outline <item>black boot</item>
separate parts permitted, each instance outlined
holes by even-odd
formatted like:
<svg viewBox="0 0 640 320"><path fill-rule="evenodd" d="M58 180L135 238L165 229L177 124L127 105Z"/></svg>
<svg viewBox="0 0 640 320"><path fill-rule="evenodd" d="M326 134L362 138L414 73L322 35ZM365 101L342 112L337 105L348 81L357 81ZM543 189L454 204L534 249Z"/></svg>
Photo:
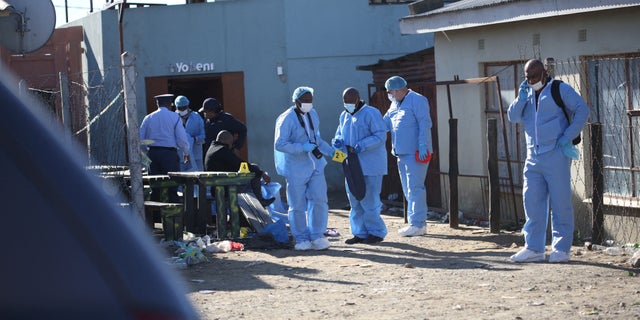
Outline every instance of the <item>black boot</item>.
<svg viewBox="0 0 640 320"><path fill-rule="evenodd" d="M250 182L251 187L254 194L263 207L267 207L275 201L275 197L269 198L270 199L265 199L262 194L261 183L261 175L256 174L256 178L255 176Z"/></svg>

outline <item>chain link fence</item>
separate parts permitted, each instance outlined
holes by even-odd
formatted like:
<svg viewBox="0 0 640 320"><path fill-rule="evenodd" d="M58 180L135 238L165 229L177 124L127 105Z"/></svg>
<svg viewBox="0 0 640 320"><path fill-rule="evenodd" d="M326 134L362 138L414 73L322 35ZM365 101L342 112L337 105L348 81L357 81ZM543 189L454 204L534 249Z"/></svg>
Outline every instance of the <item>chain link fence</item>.
<svg viewBox="0 0 640 320"><path fill-rule="evenodd" d="M572 185L585 204L580 213L585 221L577 221L582 224L591 224L593 234L599 234L602 239L609 239L622 243L639 241L640 237L640 133L640 55L626 55L622 56L594 56L555 62L555 78L562 80L578 90L591 109L590 126L583 132L582 161L573 161ZM596 222L599 213L592 204L595 197L601 197L603 219L603 223ZM601 136L592 136L597 130L591 130L595 124L601 126ZM591 148L601 141L601 154ZM583 214L585 208L591 215ZM602 181L601 185L597 183L598 179Z"/></svg>

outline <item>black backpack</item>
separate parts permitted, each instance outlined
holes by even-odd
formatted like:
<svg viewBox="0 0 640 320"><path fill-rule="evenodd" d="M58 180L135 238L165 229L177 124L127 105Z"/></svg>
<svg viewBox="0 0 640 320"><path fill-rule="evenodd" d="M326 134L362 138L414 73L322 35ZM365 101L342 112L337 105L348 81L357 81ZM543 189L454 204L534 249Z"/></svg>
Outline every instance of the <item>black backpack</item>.
<svg viewBox="0 0 640 320"><path fill-rule="evenodd" d="M568 122L570 123L571 121L566 111L565 105L562 99L559 88L560 84L563 81L559 80L552 80L551 87L551 93L554 101L562 110ZM581 141L581 136L579 133L578 136L572 140L573 145L578 145Z"/></svg>

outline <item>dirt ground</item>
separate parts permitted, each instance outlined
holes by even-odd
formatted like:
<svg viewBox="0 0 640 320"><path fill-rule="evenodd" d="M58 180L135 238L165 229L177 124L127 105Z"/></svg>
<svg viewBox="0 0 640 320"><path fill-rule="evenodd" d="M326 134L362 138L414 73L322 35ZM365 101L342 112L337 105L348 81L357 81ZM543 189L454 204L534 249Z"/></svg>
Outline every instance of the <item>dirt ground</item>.
<svg viewBox="0 0 640 320"><path fill-rule="evenodd" d="M519 264L510 262L508 257L519 250L524 243L520 232L489 233L488 228L462 226L458 229L451 229L448 224L429 220L426 236L402 238L395 232L404 224L397 207L382 213L389 232L383 243L347 245L343 241L351 237L347 209L330 209L329 226L339 232L340 236L329 238L332 246L329 250L300 252L287 249L250 249L225 253L207 254L211 261L178 270L188 288L188 296L203 319L454 319L640 319L640 270L631 268L626 263L628 256L612 256L575 246L571 249L571 262L564 264L537 263ZM344 208L345 203L337 202L330 208Z"/></svg>

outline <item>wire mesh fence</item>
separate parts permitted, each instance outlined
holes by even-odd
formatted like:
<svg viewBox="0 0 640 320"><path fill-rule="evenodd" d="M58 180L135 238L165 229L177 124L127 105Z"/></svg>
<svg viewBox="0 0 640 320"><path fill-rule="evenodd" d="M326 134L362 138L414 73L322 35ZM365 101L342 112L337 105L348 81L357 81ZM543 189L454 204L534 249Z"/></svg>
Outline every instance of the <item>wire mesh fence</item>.
<svg viewBox="0 0 640 320"><path fill-rule="evenodd" d="M582 142L579 146L582 153L580 160L572 162L572 187L576 212L577 235L581 238L588 238L595 234L601 234L603 239L610 239L621 243L630 242L638 242L640 238L640 166L640 79L640 55L624 55L622 56L589 56L549 62L547 68L552 76L572 86L584 98L591 110L590 123L601 125L602 137L592 137L589 124L582 134ZM593 199L598 196L602 197L602 205L603 221L602 225L593 225L598 212L594 212ZM594 139L602 139L602 155L593 152ZM510 160L515 161L520 173L523 159L514 157ZM602 188L593 182L602 176ZM517 150L521 151L525 143L520 143ZM599 165L593 162L600 158L603 162ZM521 126L519 136L524 137ZM597 171L593 168L603 168Z"/></svg>
<svg viewBox="0 0 640 320"><path fill-rule="evenodd" d="M103 190L108 194L121 193L127 202L128 195L136 193L131 191L125 178L128 174L124 170L129 168L127 149L127 132L125 115L124 92L122 81L122 68L119 64L104 68L74 73L62 74L42 74L35 78L31 78L29 82L31 87L27 87L26 81L21 81L21 92L37 97L49 114L51 122L57 124L63 123L64 127L74 143L85 153L89 170L103 177Z"/></svg>
<svg viewBox="0 0 640 320"><path fill-rule="evenodd" d="M591 110L590 122L582 133L581 158L571 163L573 200L575 212L576 232L576 241L589 239L596 234L604 240L613 240L619 243L640 242L640 124L640 54L619 56L590 56L556 61L548 60L547 67L550 75L572 86L584 98ZM504 126L499 122L498 144L500 183L500 208L503 227L516 223L521 227L525 216L522 204L522 174L526 157L525 135L522 126L506 122ZM509 61L485 65L485 73L489 76L498 75L500 88L498 97L495 84L487 83L486 88L486 116L499 118L504 115L508 106L515 97L524 73L524 61ZM473 198L459 194L460 202L465 202L464 208L473 215L488 219L488 190L485 176L462 175L458 177L460 185L477 190ZM592 150L591 126L601 124L602 134L599 138L602 144L602 154ZM444 172L441 176L444 209L448 210L449 196L449 176ZM601 197L601 212L593 205L594 197ZM498 99L502 99L503 114L500 113ZM603 182L601 187L593 181L601 178ZM597 223L598 214L602 214L602 223Z"/></svg>
<svg viewBox="0 0 640 320"><path fill-rule="evenodd" d="M39 76L40 80L24 90L39 99L51 115L51 122L62 122L64 108L68 108L70 119L64 119L71 135L77 143L85 148L90 164L95 165L126 165L126 143L123 92L121 76L121 69L118 65L102 69L66 75L69 81L65 83L58 81L59 74L44 74ZM44 90L39 83L56 83L56 88L49 85Z"/></svg>

